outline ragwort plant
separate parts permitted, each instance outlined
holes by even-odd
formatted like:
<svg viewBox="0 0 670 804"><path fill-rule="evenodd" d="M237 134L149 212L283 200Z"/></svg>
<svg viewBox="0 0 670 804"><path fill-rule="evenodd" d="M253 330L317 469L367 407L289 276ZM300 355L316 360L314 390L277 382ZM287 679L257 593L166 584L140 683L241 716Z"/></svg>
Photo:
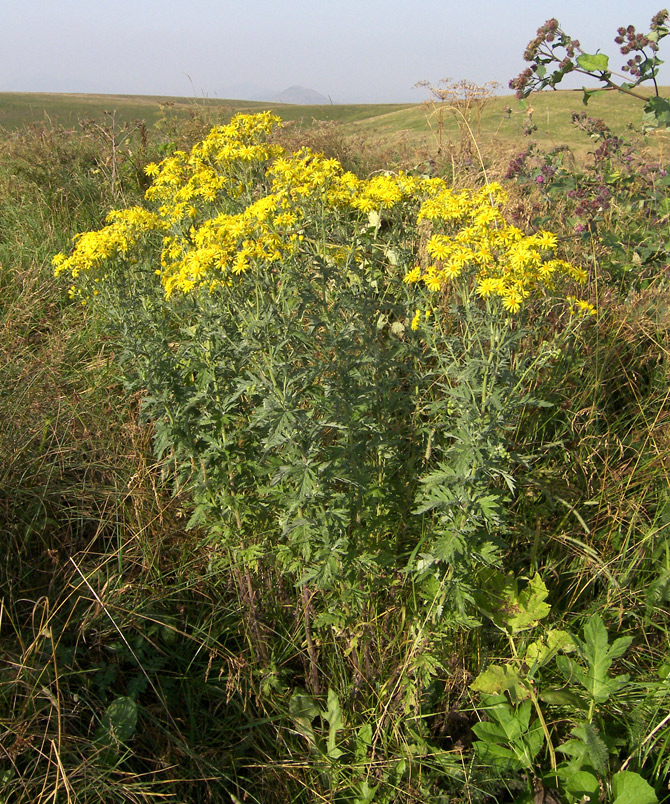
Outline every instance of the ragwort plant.
<svg viewBox="0 0 670 804"><path fill-rule="evenodd" d="M499 184L455 192L439 179L387 172L365 180L306 148L290 155L270 139L279 119L267 113L238 117L213 131L188 153L180 151L147 170L153 180L143 205L112 212L105 228L78 236L71 255L55 257L56 272L72 277L71 296L99 306L122 341L128 383L145 392L145 412L154 424L156 450L178 485L191 491L194 506L190 524L207 527L212 544L212 562L233 576L246 617L248 643L265 691L289 699L304 733L318 714L318 706L294 697L305 687L317 698L329 685L328 677L351 673L373 701L359 743L358 780L335 773L315 775L314 786L341 795L356 788L359 801L393 800L369 781L388 714L399 705L421 713L421 697L446 659L443 642L454 627L475 624L478 573L500 562L504 547L506 507L515 490L515 434L525 410L537 402L529 391L551 349L521 357L525 313L562 282L583 283L586 273L557 256L557 239L545 230L527 236L506 221L501 211L507 197ZM392 613L393 628L405 634L395 681L380 685L384 649L376 666L367 647L351 668L363 621L375 608ZM268 577L281 594L287 580L296 587L305 647L298 670L269 628ZM346 702L329 694L327 756L338 761L336 709ZM339 646L343 670L326 666L318 651L325 642ZM404 719L399 741L419 739ZM596 311L587 302L574 300L573 307L589 315Z"/></svg>

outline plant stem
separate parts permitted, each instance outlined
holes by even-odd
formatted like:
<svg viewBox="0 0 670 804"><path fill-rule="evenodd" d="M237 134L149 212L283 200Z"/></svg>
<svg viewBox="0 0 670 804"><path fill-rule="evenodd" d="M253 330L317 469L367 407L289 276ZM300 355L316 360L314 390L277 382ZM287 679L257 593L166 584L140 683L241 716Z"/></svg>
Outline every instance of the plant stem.
<svg viewBox="0 0 670 804"><path fill-rule="evenodd" d="M537 714L546 742L550 760L552 771L555 772L557 768L556 756L555 752L547 724L544 717L537 695L531 681L525 686ZM513 659L519 669L522 663L519 657L513 640L511 634L507 633L508 640Z"/></svg>

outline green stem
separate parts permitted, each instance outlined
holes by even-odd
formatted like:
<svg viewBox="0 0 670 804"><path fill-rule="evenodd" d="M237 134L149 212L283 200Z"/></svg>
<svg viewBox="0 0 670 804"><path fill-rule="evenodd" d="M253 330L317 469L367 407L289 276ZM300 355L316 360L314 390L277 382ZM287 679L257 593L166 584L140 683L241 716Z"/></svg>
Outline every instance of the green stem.
<svg viewBox="0 0 670 804"><path fill-rule="evenodd" d="M537 714L546 742L549 754L552 771L556 773L557 767L556 755L547 724L544 718L544 716L536 693L531 681L525 686ZM512 636L508 632L507 636L513 659L520 670L522 663L519 658Z"/></svg>

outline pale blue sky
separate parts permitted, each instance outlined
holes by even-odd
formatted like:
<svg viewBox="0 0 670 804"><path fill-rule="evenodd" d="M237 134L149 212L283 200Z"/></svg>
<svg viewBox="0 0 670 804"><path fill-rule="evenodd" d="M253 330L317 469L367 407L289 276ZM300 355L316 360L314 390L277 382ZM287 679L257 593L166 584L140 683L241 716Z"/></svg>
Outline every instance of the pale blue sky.
<svg viewBox="0 0 670 804"><path fill-rule="evenodd" d="M0 31L0 91L85 92L169 95L222 98L231 87L247 84L277 92L296 84L312 88L338 102L423 101L425 92L411 87L420 80L467 79L480 83L496 80L504 85L524 68L523 49L541 23L555 15L568 33L579 39L586 50L601 49L612 57L613 68L625 62L613 40L618 26L632 24L645 33L652 15L662 8L663 0L541 0L272 0L3 0ZM670 67L662 67L661 82L670 85Z"/></svg>

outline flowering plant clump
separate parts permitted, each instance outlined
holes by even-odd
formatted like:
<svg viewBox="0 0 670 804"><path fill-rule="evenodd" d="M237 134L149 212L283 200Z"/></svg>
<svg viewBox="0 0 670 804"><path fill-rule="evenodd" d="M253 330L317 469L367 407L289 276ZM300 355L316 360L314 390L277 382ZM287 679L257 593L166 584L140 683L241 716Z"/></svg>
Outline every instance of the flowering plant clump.
<svg viewBox="0 0 670 804"><path fill-rule="evenodd" d="M645 119L648 124L670 126L670 100L660 97L657 79L659 68L663 62L658 55L660 41L670 33L667 23L670 14L666 8L653 15L648 34L638 33L633 25L619 27L614 42L619 45L622 56L633 54L621 68L623 74L616 74L610 68L608 56L598 51L594 54L584 52L578 40L574 39L565 32L556 18L549 19L538 29L536 37L529 43L524 53L524 60L531 64L509 83L510 88L515 90L518 99L526 98L531 92L550 88L555 89L570 72L594 78L607 88L617 90L645 102ZM654 95L650 97L636 90L645 81L653 82ZM584 103L597 90L584 88Z"/></svg>
<svg viewBox="0 0 670 804"><path fill-rule="evenodd" d="M555 257L557 241L548 231L528 236L506 223L502 211L507 195L497 183L478 190L454 192L441 179L416 177L403 173L378 175L366 180L344 171L338 162L303 149L291 155L265 140L280 120L267 112L253 116L239 115L227 126L217 127L188 154L180 151L146 171L154 179L145 196L151 208L138 207L112 212L104 229L80 235L70 256L58 255L53 259L57 274L69 273L74 280L84 273L103 279L114 259L128 260L146 236L158 237L161 244L159 275L167 298L174 293L228 285L242 275L309 252L319 235L319 220L314 217L314 204L318 205L320 216L336 215L348 230L340 242L322 243L324 251L343 260L355 241L352 237L361 221L395 210L411 225L406 246L417 248L420 225L425 222L432 233L426 249L432 263L413 267L404 275L407 283L419 282L435 292L461 276L472 278L481 297L499 297L508 313L516 313L535 290L552 287L554 274L563 274L583 283L586 273ZM363 266L370 256L358 250L353 261Z"/></svg>
<svg viewBox="0 0 670 804"><path fill-rule="evenodd" d="M515 487L510 431L532 402L525 389L551 350L525 357L514 353L523 338L523 314L533 298L550 297L562 276L572 286L586 280L585 272L558 257L556 236L543 230L528 235L505 221L506 194L499 184L455 192L442 179L388 172L364 179L344 170L340 163L305 148L289 154L271 139L280 119L265 113L235 117L228 126L217 127L189 153L178 152L147 170L153 181L146 194L146 205L111 213L104 229L79 236L71 254L55 257L56 272L73 278L73 295L96 299L122 337L129 380L145 393L145 410L155 424L157 453L171 464L175 478L190 489L196 506L192 523L208 523L236 562L266 562L320 593L320 621L342 627L407 564L425 592L423 598L433 618L466 622L474 567L494 563L503 542L505 501ZM566 302L580 311L576 298Z"/></svg>
<svg viewBox="0 0 670 804"><path fill-rule="evenodd" d="M513 158L508 167L506 178L515 179L527 197L532 193L539 203L533 224L538 227L547 225L548 220L557 221L556 210L558 204L563 212L556 224L561 226L559 233L566 238L588 239L593 254L597 256L602 276L622 286L633 286L638 289L666 274L668 267L666 226L670 205L668 191L670 184L669 166L660 160L653 159L626 137L614 134L603 120L574 112L571 123L594 143L589 157L580 169L575 169L565 148L543 153L534 143Z"/></svg>

